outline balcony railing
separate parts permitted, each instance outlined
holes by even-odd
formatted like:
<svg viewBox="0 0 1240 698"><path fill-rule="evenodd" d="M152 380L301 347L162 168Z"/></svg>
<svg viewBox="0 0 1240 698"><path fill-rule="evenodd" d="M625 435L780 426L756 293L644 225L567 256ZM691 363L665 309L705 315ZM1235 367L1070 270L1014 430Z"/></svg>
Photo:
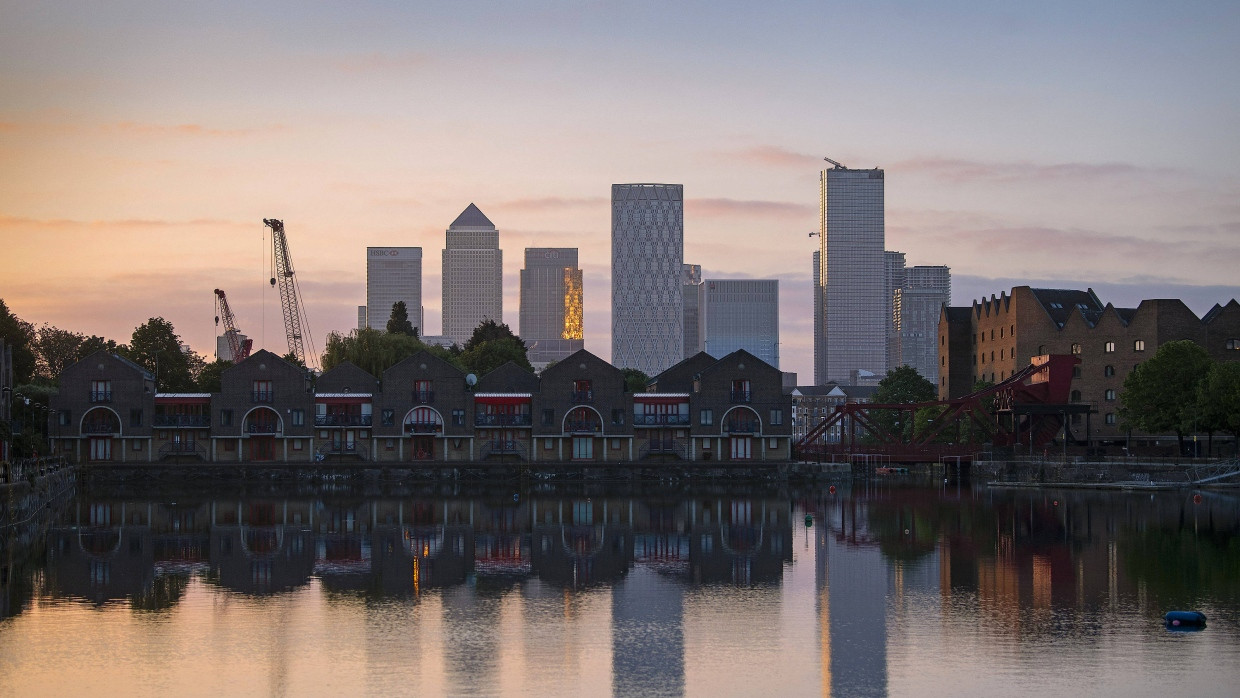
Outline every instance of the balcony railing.
<svg viewBox="0 0 1240 698"><path fill-rule="evenodd" d="M730 394L731 403L747 403L751 402L751 390L741 390L733 389Z"/></svg>
<svg viewBox="0 0 1240 698"><path fill-rule="evenodd" d="M531 415L527 414L475 414L475 426L531 426Z"/></svg>
<svg viewBox="0 0 1240 698"><path fill-rule="evenodd" d="M275 422L251 422L246 425L246 431L251 434L275 434L277 430Z"/></svg>
<svg viewBox="0 0 1240 698"><path fill-rule="evenodd" d="M690 424L690 420L688 415L672 414L643 414L634 416L633 423L636 426L686 426Z"/></svg>
<svg viewBox="0 0 1240 698"><path fill-rule="evenodd" d="M759 423L755 420L736 420L725 424L723 429L725 433L746 434L751 434L759 432Z"/></svg>
<svg viewBox="0 0 1240 698"><path fill-rule="evenodd" d="M412 434L430 434L442 432L443 426L441 423L434 423L425 422L421 423L405 423L405 432Z"/></svg>
<svg viewBox="0 0 1240 698"><path fill-rule="evenodd" d="M158 414L153 417L153 426L157 428L179 427L186 428L210 428L210 415L160 415Z"/></svg>
<svg viewBox="0 0 1240 698"><path fill-rule="evenodd" d="M575 390L571 392L571 402L574 404L590 404L594 402L594 395L591 389L585 390Z"/></svg>
<svg viewBox="0 0 1240 698"><path fill-rule="evenodd" d="M101 421L97 422L88 422L82 425L82 433L87 434L113 434L119 432L119 428L114 422L108 422Z"/></svg>
<svg viewBox="0 0 1240 698"><path fill-rule="evenodd" d="M315 416L315 426L355 427L362 426L372 426L373 415L351 414L325 414Z"/></svg>
<svg viewBox="0 0 1240 698"><path fill-rule="evenodd" d="M112 391L108 390L104 391L91 391L89 395L89 403L112 403Z"/></svg>
<svg viewBox="0 0 1240 698"><path fill-rule="evenodd" d="M414 390L412 393L412 400L413 404L430 404L434 402L435 398L435 392L432 390Z"/></svg>
<svg viewBox="0 0 1240 698"><path fill-rule="evenodd" d="M268 404L272 403L274 399L274 391L268 390L251 391L251 400L253 403Z"/></svg>
<svg viewBox="0 0 1240 698"><path fill-rule="evenodd" d="M599 433L601 430L601 425L598 421L580 420L571 420L566 422L565 428L567 432L574 433Z"/></svg>

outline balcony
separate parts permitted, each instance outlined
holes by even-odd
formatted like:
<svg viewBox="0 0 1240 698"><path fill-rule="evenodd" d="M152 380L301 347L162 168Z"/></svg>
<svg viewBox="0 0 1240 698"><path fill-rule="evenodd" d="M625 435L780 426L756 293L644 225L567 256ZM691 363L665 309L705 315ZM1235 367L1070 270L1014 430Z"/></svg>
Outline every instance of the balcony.
<svg viewBox="0 0 1240 698"><path fill-rule="evenodd" d="M111 403L113 399L112 396L112 391L108 390L103 391L91 391L89 394L89 403Z"/></svg>
<svg viewBox="0 0 1240 698"><path fill-rule="evenodd" d="M274 391L268 390L251 391L251 402L258 404L271 404L274 400Z"/></svg>
<svg viewBox="0 0 1240 698"><path fill-rule="evenodd" d="M326 414L324 415L315 415L315 427L367 427L372 425L373 419L373 415L367 414Z"/></svg>
<svg viewBox="0 0 1240 698"><path fill-rule="evenodd" d="M737 420L725 424L723 429L724 433L739 434L754 434L759 432L759 423L755 420Z"/></svg>
<svg viewBox="0 0 1240 698"><path fill-rule="evenodd" d="M594 397L592 389L588 389L586 390L575 390L571 392L571 402L574 404L592 404L594 401Z"/></svg>
<svg viewBox="0 0 1240 698"><path fill-rule="evenodd" d="M210 419L209 415L162 415L158 414L153 417L153 426L157 428L210 428Z"/></svg>
<svg viewBox="0 0 1240 698"><path fill-rule="evenodd" d="M103 435L115 434L119 432L119 427L113 422L100 421L96 422L88 422L82 425L82 434Z"/></svg>
<svg viewBox="0 0 1240 698"><path fill-rule="evenodd" d="M741 390L733 389L730 393L730 399L732 403L750 403L752 398L751 391L749 390Z"/></svg>
<svg viewBox="0 0 1240 698"><path fill-rule="evenodd" d="M441 423L421 422L415 423L407 423L404 425L406 433L413 434L433 434L440 433L444 427Z"/></svg>
<svg viewBox="0 0 1240 698"><path fill-rule="evenodd" d="M527 414L475 414L475 425L480 427L531 426L531 415Z"/></svg>
<svg viewBox="0 0 1240 698"><path fill-rule="evenodd" d="M429 404L433 404L435 397L435 392L432 390L414 390L412 393L412 401L414 405Z"/></svg>
<svg viewBox="0 0 1240 698"><path fill-rule="evenodd" d="M566 422L565 428L567 432L574 433L601 433L601 425L598 421L582 420L571 420Z"/></svg>
<svg viewBox="0 0 1240 698"><path fill-rule="evenodd" d="M690 424L690 420L688 415L672 414L643 414L634 416L633 423L636 426L686 426Z"/></svg>
<svg viewBox="0 0 1240 698"><path fill-rule="evenodd" d="M275 422L251 422L246 425L246 432L250 434L256 434L260 435L267 434L274 434L278 431Z"/></svg>

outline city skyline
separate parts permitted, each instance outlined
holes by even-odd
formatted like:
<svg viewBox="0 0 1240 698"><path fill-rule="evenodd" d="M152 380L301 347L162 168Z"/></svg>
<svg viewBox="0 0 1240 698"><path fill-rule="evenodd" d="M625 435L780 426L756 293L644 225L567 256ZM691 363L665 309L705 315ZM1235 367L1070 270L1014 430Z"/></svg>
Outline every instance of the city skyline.
<svg viewBox="0 0 1240 698"><path fill-rule="evenodd" d="M423 247L426 334L440 333L439 235L464 202L475 201L504 229L504 248L579 247L584 278L586 348L605 359L610 356L609 184L626 181L671 181L685 184L685 255L712 277L780 279L781 367L812 377L812 278L805 262L815 245L817 181L825 155L857 167L881 166L887 174L886 245L920 264L951 266L956 306L1023 284L1047 288L1090 287L1122 307L1150 298L1183 298L1198 315L1238 293L1232 270L1239 258L1240 145L1229 135L1240 118L1240 94L1224 67L1239 62L1240 9L1225 3L1180 8L1136 2L1120 13L1078 7L994 8L955 2L928 9L821 4L679 6L616 14L603 8L538 5L465 13L453 8L307 7L277 4L200 7L11 7L2 31L0 74L8 98L0 109L0 184L1 296L22 319L123 341L150 316L164 316L199 354L214 347L212 288L227 289L240 329L260 347L283 351L279 301L268 285L270 251L261 218L284 218L314 337L353 327L365 293L364 246ZM517 308L520 256L509 253L504 272L504 303ZM702 39L690 52L680 39L688 30ZM478 108L481 93L505 108ZM479 48L461 54L464 34Z"/></svg>

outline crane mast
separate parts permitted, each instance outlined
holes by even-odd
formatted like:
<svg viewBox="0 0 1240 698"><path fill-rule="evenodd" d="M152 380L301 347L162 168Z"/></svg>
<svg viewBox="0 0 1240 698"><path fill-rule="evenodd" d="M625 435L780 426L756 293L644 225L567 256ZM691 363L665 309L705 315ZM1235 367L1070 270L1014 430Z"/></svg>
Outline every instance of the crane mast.
<svg viewBox="0 0 1240 698"><path fill-rule="evenodd" d="M224 333L229 345L232 360L235 364L248 357L251 350L253 341L249 338L242 340L235 323L235 319L227 301L224 291L218 288L213 290L216 296L217 313L216 320L217 327L222 319L224 323Z"/></svg>
<svg viewBox="0 0 1240 698"><path fill-rule="evenodd" d="M307 361L302 326L303 315L299 303L300 294L296 281L282 221L275 219L264 219L264 224L272 229L274 277L271 278L271 284L278 287L287 340L290 353L306 367L311 368L311 364Z"/></svg>

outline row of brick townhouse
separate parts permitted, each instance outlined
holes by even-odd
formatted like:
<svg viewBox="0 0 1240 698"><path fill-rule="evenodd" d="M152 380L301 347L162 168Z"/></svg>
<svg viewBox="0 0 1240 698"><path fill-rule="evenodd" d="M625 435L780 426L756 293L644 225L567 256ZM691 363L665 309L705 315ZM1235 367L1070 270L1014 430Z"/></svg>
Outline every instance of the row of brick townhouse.
<svg viewBox="0 0 1240 698"><path fill-rule="evenodd" d="M1216 305L1200 319L1179 299L1144 300L1135 308L1120 308L1101 302L1092 290L1039 289L1021 286L999 296L974 302L971 307L943 307L939 325L939 399L955 398L970 393L977 381L999 382L1030 364L1031 357L1048 354L1074 354L1081 362L1075 367L1070 401L1090 406L1089 415L1072 414L1072 430L1078 438L1085 438L1086 426L1095 442L1119 443L1130 436L1122 430L1118 413L1124 380L1133 369L1167 342L1190 339L1206 349L1215 361L1240 360L1240 303L1233 299L1224 305Z"/></svg>
<svg viewBox="0 0 1240 698"><path fill-rule="evenodd" d="M101 350L62 372L59 392L53 399L50 437L57 451L77 462L124 462L195 461L216 463L358 461L396 464L417 461L468 462L497 457L528 461L632 462L649 458L692 461L782 461L791 458L791 400L782 393L780 371L741 349L719 360L700 352L652 379L647 393L627 393L622 371L582 349L536 375L509 363L477 379L426 351L407 358L376 376L345 362L316 377L263 349L222 373L219 393L159 393L153 375L133 362Z"/></svg>

